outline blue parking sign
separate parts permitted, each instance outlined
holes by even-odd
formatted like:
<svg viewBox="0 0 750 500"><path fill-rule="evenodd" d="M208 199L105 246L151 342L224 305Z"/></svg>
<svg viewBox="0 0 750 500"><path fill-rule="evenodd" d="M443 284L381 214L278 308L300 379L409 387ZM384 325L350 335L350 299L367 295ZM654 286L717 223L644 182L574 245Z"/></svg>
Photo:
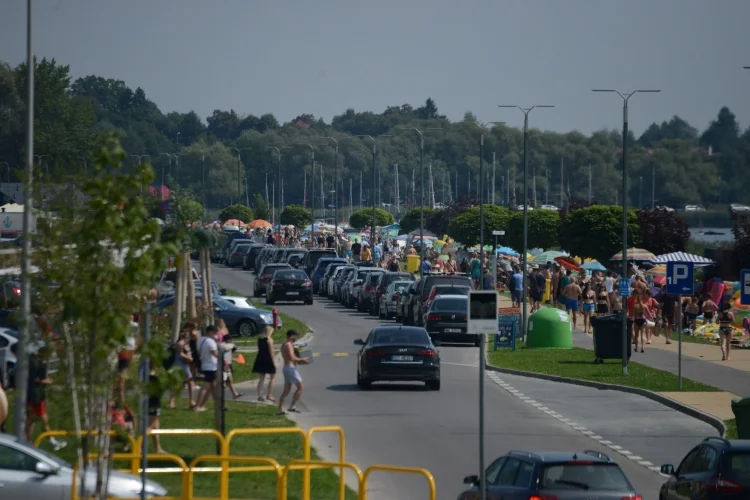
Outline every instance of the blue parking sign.
<svg viewBox="0 0 750 500"><path fill-rule="evenodd" d="M627 278L620 278L619 281L619 295L622 297L631 297L631 280Z"/></svg>
<svg viewBox="0 0 750 500"><path fill-rule="evenodd" d="M667 281L667 293L677 295L692 295L694 292L694 264L690 262L668 262L666 267Z"/></svg>

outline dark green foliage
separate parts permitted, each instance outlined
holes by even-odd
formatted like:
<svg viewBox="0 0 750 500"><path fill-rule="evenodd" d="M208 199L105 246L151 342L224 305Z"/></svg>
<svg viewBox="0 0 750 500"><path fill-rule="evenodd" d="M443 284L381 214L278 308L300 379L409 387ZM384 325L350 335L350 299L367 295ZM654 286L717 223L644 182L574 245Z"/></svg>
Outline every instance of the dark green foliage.
<svg viewBox="0 0 750 500"><path fill-rule="evenodd" d="M642 210L638 212L638 219L642 240L642 247L657 255L680 251L684 251L690 237L690 231L685 220L675 212L662 209Z"/></svg>
<svg viewBox="0 0 750 500"><path fill-rule="evenodd" d="M448 234L458 242L465 245L473 246L480 242L480 207L476 206L462 213L453 219L450 224ZM493 230L505 230L508 235L512 214L507 208L491 205L484 205L484 218L485 216L484 232L485 244L491 244L494 240L492 233Z"/></svg>
<svg viewBox="0 0 750 500"><path fill-rule="evenodd" d="M537 210L528 211L528 249L539 248L547 249L559 247L558 233L558 229L560 225L560 217L558 212L553 210ZM523 247L523 211L514 211L511 218L508 231L503 242L520 253Z"/></svg>
<svg viewBox="0 0 750 500"><path fill-rule="evenodd" d="M354 212L349 219L349 223L353 228L360 229L369 228L372 222L372 208L364 208ZM376 216L376 226L386 226L394 223L394 216L385 210L375 208Z"/></svg>
<svg viewBox="0 0 750 500"><path fill-rule="evenodd" d="M287 205L282 212L280 218L281 225L292 225L298 228L303 228L312 223L312 216L311 212L300 205L294 204L290 205Z"/></svg>
<svg viewBox="0 0 750 500"><path fill-rule="evenodd" d="M407 234L414 230L419 229L420 225L420 207L415 207L406 212L400 221L400 227L399 234ZM427 227L428 222L438 211L435 210L429 207L424 207L423 214L425 227Z"/></svg>
<svg viewBox="0 0 750 500"><path fill-rule="evenodd" d="M232 219L237 219L243 222L248 223L254 220L253 215L253 211L249 208L240 204L235 204L223 209L219 215L219 219L222 223Z"/></svg>
<svg viewBox="0 0 750 500"><path fill-rule="evenodd" d="M569 212L560 227L559 234L561 247L572 255L583 257L591 257L601 262L606 266L610 258L622 249L622 210L619 206L593 205ZM628 247L640 247L642 242L638 217L634 210L629 210L628 215Z"/></svg>

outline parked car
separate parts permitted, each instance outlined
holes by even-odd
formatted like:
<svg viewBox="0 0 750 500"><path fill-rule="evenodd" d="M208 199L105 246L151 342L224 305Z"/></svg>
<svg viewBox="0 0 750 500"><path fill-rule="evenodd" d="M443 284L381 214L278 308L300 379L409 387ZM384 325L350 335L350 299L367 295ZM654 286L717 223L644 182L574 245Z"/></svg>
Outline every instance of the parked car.
<svg viewBox="0 0 750 500"><path fill-rule="evenodd" d="M407 272L386 272L376 276L374 284L374 294L370 311L371 315L379 315L380 311L380 300L383 295L390 284L396 281L406 280L410 281L414 281L414 275Z"/></svg>
<svg viewBox="0 0 750 500"><path fill-rule="evenodd" d="M434 285L428 295L428 299L422 304L422 314L426 313L437 296L444 295L459 295L468 296L471 289L468 285L439 284L441 285Z"/></svg>
<svg viewBox="0 0 750 500"><path fill-rule="evenodd" d="M455 275L428 275L420 280L418 287L415 291L414 298L410 305L411 318L410 319L410 324L421 324L425 310L423 305L428 299L433 286L438 285L443 285L466 286L473 288L471 279L467 277Z"/></svg>
<svg viewBox="0 0 750 500"><path fill-rule="evenodd" d="M373 329L365 340L357 339L353 344L361 346L357 359L357 383L360 388L367 389L376 381L420 381L425 383L428 389L440 390L440 358L437 349L438 343L432 341L423 328L414 327L384 326Z"/></svg>
<svg viewBox="0 0 750 500"><path fill-rule="evenodd" d="M315 282L313 274L320 259L325 257L328 258L337 258L338 256L337 252L333 249L310 249L306 255L302 263L302 266L305 271L312 279L315 287Z"/></svg>
<svg viewBox="0 0 750 500"><path fill-rule="evenodd" d="M492 462L485 470L485 478L488 498L496 499L505 498L579 500L589 499L606 500L642 500L620 467L608 456L595 451L565 452L545 452L511 451ZM480 476L472 475L464 478L464 483L471 487L459 495L458 500L473 500L479 497Z"/></svg>
<svg viewBox="0 0 750 500"><path fill-rule="evenodd" d="M358 306L362 286L367 275L374 268L368 267L359 267L356 272L351 273L348 280L347 279L345 294L345 303L346 307L351 308Z"/></svg>
<svg viewBox="0 0 750 500"><path fill-rule="evenodd" d="M254 264L257 257L265 247L265 244L253 243L247 247L244 256L243 254L242 266L243 270L250 270L254 268Z"/></svg>
<svg viewBox="0 0 750 500"><path fill-rule="evenodd" d="M341 272L335 280L333 284L333 294L330 298L338 302L343 304L343 292L344 286L349 276L358 268L352 265L348 265L343 267Z"/></svg>
<svg viewBox="0 0 750 500"><path fill-rule="evenodd" d="M242 337L246 337L259 334L266 326L273 326L274 322L272 312L263 309L239 307L219 297L214 297L213 300L215 316L224 320L231 335ZM156 309L162 309L170 307L174 304L174 297L169 297L156 304ZM279 326L284 326L280 316L278 319ZM202 299L198 295L196 299Z"/></svg>
<svg viewBox="0 0 750 500"><path fill-rule="evenodd" d="M295 269L288 268L275 271L267 285L266 290L266 304L271 305L279 301L290 301L288 302L302 301L308 305L313 305L313 300L312 283L307 275L304 271Z"/></svg>
<svg viewBox="0 0 750 500"><path fill-rule="evenodd" d="M361 290L357 308L358 312L369 312L374 314L376 304L375 293L377 280L381 274L385 274L386 270L379 268L371 268L365 275Z"/></svg>
<svg viewBox="0 0 750 500"><path fill-rule="evenodd" d="M390 283L386 289L385 293L381 294L378 304L378 315L380 318L389 319L397 314L397 305L401 295L405 293L408 288L412 283L412 281L395 281Z"/></svg>
<svg viewBox="0 0 750 500"><path fill-rule="evenodd" d="M0 484L3 498L14 499L53 500L70 500L73 483L73 466L60 458L15 437L7 434L0 434ZM110 470L107 488L107 498L131 498L141 496L142 488L142 477ZM148 479L145 484L145 493L147 498L167 497L167 491L162 485ZM92 496L96 482L96 470L89 468L85 480L86 490L78 493L80 498Z"/></svg>
<svg viewBox="0 0 750 500"><path fill-rule="evenodd" d="M254 244L250 239L236 239L229 251L225 262L228 267L242 267L245 253L250 246Z"/></svg>
<svg viewBox="0 0 750 500"><path fill-rule="evenodd" d="M416 301L417 293L417 289L421 284L423 277L417 280L407 289L406 294L402 295L397 306L397 311L396 315L397 319L401 321L404 326L409 325L413 320L413 316L412 309Z"/></svg>
<svg viewBox="0 0 750 500"><path fill-rule="evenodd" d="M331 298L335 297L334 292L334 285L336 281L348 265L338 266L334 271L331 276L327 279L325 285L326 287L324 296Z"/></svg>
<svg viewBox="0 0 750 500"><path fill-rule="evenodd" d="M290 248L285 258L285 262L296 268L299 267L308 251L300 248Z"/></svg>
<svg viewBox="0 0 750 500"><path fill-rule="evenodd" d="M326 297L328 294L328 282L336 271L338 269L343 266L348 265L344 258L342 262L341 260L331 262L327 267L323 275L320 279L320 282L318 288L318 292L321 297Z"/></svg>
<svg viewBox="0 0 750 500"><path fill-rule="evenodd" d="M729 440L718 437L708 437L686 454L677 468L670 464L661 465L661 473L670 477L660 488L659 500L677 500L697 498L708 500L743 499L750 497L750 440Z"/></svg>
<svg viewBox="0 0 750 500"><path fill-rule="evenodd" d="M334 263L338 263L342 265L347 264L347 260L343 258L333 257L322 257L318 259L313 271L310 273L306 271L311 278L314 293L318 293L320 282L324 275L329 265Z"/></svg>
<svg viewBox="0 0 750 500"><path fill-rule="evenodd" d="M481 336L467 334L468 319L467 315L468 305L468 297L464 295L439 295L435 299L426 313L423 322L428 333L433 340L437 339L442 342L463 343L471 343L477 346L480 345Z"/></svg>
<svg viewBox="0 0 750 500"><path fill-rule="evenodd" d="M269 246L265 246L256 258L254 264L254 269L256 276L262 268L268 261L272 256L276 249L275 247Z"/></svg>

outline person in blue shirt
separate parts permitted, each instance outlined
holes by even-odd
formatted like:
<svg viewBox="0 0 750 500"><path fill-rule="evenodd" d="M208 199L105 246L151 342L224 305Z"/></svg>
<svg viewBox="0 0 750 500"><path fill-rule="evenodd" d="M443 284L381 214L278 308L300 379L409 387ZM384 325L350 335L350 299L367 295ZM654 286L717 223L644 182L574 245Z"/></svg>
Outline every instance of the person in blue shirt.
<svg viewBox="0 0 750 500"><path fill-rule="evenodd" d="M431 266L432 268L430 261L426 257L422 266L422 275L426 275L430 273L431 271Z"/></svg>
<svg viewBox="0 0 750 500"><path fill-rule="evenodd" d="M514 274L512 276L513 287L512 290L512 299L513 307L520 307L522 299L523 293L523 276L520 271L519 267L514 267L513 270Z"/></svg>
<svg viewBox="0 0 750 500"><path fill-rule="evenodd" d="M472 279L474 282L474 288L475 290L479 289L481 277L481 271L482 267L479 259L477 253L473 253L471 263L471 271Z"/></svg>

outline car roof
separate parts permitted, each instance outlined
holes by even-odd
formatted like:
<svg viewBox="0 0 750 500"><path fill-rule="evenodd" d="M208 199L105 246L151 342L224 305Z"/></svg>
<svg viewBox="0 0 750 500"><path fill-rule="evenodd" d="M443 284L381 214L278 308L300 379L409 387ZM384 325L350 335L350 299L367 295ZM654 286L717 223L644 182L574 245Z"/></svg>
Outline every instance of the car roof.
<svg viewBox="0 0 750 500"><path fill-rule="evenodd" d="M750 440L744 440L736 439L730 440L716 436L712 436L704 439L702 443L717 445L721 447L735 451L750 451Z"/></svg>
<svg viewBox="0 0 750 500"><path fill-rule="evenodd" d="M405 333L423 333L428 334L424 328L415 326L387 325L386 326L380 326L373 329L371 333L396 333L400 332Z"/></svg>
<svg viewBox="0 0 750 500"><path fill-rule="evenodd" d="M602 453L594 451L572 451L568 452L552 451L535 451L535 452L515 450L510 450L506 456L513 456L521 458L530 459L534 461L546 463L564 463L574 461L583 461L599 463L614 463L610 457Z"/></svg>
<svg viewBox="0 0 750 500"><path fill-rule="evenodd" d="M435 297L435 301L446 299L463 299L468 300L468 298L466 295L452 294L447 294L443 295L439 295Z"/></svg>

